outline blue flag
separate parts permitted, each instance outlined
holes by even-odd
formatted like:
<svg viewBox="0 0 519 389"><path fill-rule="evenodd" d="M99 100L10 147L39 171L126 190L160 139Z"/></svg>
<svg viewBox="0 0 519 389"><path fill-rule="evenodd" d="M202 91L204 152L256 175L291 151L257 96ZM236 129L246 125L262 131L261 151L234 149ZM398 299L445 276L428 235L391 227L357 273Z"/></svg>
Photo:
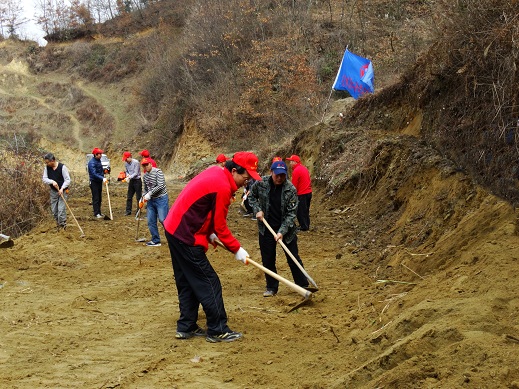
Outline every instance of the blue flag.
<svg viewBox="0 0 519 389"><path fill-rule="evenodd" d="M350 52L346 49L332 89L337 90L345 90L349 92L352 97L356 99L366 93L374 93L374 72L372 62L367 59L354 54Z"/></svg>

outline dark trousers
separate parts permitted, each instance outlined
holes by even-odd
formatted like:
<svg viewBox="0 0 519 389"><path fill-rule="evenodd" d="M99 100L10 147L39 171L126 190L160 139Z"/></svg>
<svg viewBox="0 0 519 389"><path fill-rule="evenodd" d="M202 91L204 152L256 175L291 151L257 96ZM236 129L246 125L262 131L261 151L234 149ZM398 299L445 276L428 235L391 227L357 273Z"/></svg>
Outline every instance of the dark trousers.
<svg viewBox="0 0 519 389"><path fill-rule="evenodd" d="M312 192L307 194L301 195L298 196L298 201L297 218L301 231L307 231L310 227L310 205L312 197Z"/></svg>
<svg viewBox="0 0 519 389"><path fill-rule="evenodd" d="M126 208L126 213L129 214L132 212L132 200L134 195L135 195L137 204L138 207L138 203L142 196L142 180L141 178L137 178L135 179L130 179L130 181L128 185L127 197Z"/></svg>
<svg viewBox="0 0 519 389"><path fill-rule="evenodd" d="M166 231L165 234L167 239L172 260L174 275L178 293L180 313L180 317L177 322L177 331L182 332L194 331L197 327L198 311L200 303L206 315L208 335L218 335L231 331L227 325L227 318L223 300L221 282L206 256L203 247L186 245L174 237Z"/></svg>
<svg viewBox="0 0 519 389"><path fill-rule="evenodd" d="M102 192L103 182L91 181L90 182L90 187L92 195L92 203L94 216L101 214L101 210Z"/></svg>
<svg viewBox="0 0 519 389"><path fill-rule="evenodd" d="M264 236L259 232L259 242L263 266L277 274L276 265L276 253L277 243L272 235L269 231L265 230ZM304 287L308 287L308 281L303 273L286 252L285 255L295 283L300 286ZM296 235L290 243L283 240L283 242L289 250L302 266L304 266L298 254L297 237ZM279 284L279 281L265 273L266 283L266 288L277 293Z"/></svg>
<svg viewBox="0 0 519 389"><path fill-rule="evenodd" d="M247 213L252 214L253 212L253 210L249 202L248 198L244 201L244 205L247 211Z"/></svg>

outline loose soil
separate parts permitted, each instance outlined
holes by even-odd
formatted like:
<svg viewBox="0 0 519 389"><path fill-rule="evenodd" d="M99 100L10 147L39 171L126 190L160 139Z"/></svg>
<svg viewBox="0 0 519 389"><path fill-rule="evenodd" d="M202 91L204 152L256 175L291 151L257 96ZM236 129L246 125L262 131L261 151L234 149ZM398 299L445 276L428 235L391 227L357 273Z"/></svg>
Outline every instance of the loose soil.
<svg viewBox="0 0 519 389"><path fill-rule="evenodd" d="M371 219L381 205L366 195L363 201L350 202L316 191L312 206L312 231L299 234L299 249L307 271L320 287L310 302L292 312L288 312L302 297L282 285L274 298L263 298L264 276L256 267L242 265L223 249L210 249L207 255L221 279L230 328L245 333L242 340L227 344L210 344L203 337L180 341L174 338L178 314L178 301L167 244L151 248L135 241L136 237L150 237L144 220L137 236L137 220L124 216L126 186L111 179L110 192L114 221L93 219L88 188L80 185L72 192L68 202L86 235L83 239L69 212L68 230L56 232L51 217L32 232L16 240L13 248L1 250L0 297L1 314L0 327L0 386L14 388L312 388L519 388L519 299L517 294L519 247L514 209L479 188L471 205L458 212L456 225L443 231L428 250L412 244L397 244L402 236L392 235L394 245L386 242L390 231L377 230ZM254 259L260 261L256 222L240 215L238 200L229 210L228 225ZM430 188L420 192L421 200L409 204L399 220L408 220L407 237L414 222L405 212L424 204L431 208L439 192ZM291 280L282 249L278 247L278 273ZM185 183L167 179L171 203ZM199 325L205 325L205 314L200 310ZM106 193L102 210L109 215ZM77 176L85 175L84 170L73 173ZM432 172L428 183L435 185Z"/></svg>

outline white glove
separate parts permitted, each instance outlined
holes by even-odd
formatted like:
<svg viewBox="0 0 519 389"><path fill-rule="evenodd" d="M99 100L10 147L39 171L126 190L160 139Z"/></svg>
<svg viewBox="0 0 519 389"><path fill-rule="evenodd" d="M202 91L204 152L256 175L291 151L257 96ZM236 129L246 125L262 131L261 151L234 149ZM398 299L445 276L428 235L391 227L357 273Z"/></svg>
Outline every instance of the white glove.
<svg viewBox="0 0 519 389"><path fill-rule="evenodd" d="M241 246L238 251L235 254L235 259L244 262L242 263L246 263L246 261L249 256L249 255Z"/></svg>
<svg viewBox="0 0 519 389"><path fill-rule="evenodd" d="M144 199L145 201L149 201L151 198L151 193L149 192L144 195Z"/></svg>
<svg viewBox="0 0 519 389"><path fill-rule="evenodd" d="M127 177L123 180L127 183L131 182L130 181L130 177Z"/></svg>
<svg viewBox="0 0 519 389"><path fill-rule="evenodd" d="M103 178L103 183L106 183L107 182L107 178L105 178L107 177Z"/></svg>
<svg viewBox="0 0 519 389"><path fill-rule="evenodd" d="M216 234L212 233L211 235L210 233L209 239L210 243L213 243L217 238Z"/></svg>

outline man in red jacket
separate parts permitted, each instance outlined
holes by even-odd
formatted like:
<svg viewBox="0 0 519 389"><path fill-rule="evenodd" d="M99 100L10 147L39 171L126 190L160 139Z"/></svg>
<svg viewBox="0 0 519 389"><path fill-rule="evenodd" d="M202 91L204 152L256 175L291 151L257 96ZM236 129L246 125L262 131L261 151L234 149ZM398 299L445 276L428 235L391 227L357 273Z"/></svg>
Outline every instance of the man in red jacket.
<svg viewBox="0 0 519 389"><path fill-rule="evenodd" d="M179 299L180 317L177 322L177 331L175 337L179 339L187 339L196 336L206 336L207 342L231 342L242 337L241 333L232 331L228 326L223 300L220 280L207 258L208 245L217 238L234 254L236 259L245 263L248 254L228 228L226 219L231 201L237 189L245 185L251 178L261 179L257 172L258 158L251 152L237 152L223 167L214 166L205 170L192 179L181 192L172 206L164 223L165 234L168 241ZM207 333L197 325L199 304L205 312L207 321Z"/></svg>
<svg viewBox="0 0 519 389"><path fill-rule="evenodd" d="M299 225L301 231L308 231L310 227L310 205L312 197L312 191L310 174L307 168L301 164L300 156L296 155L292 155L286 159L292 168L292 182L296 189L299 202L297 212L297 217Z"/></svg>

